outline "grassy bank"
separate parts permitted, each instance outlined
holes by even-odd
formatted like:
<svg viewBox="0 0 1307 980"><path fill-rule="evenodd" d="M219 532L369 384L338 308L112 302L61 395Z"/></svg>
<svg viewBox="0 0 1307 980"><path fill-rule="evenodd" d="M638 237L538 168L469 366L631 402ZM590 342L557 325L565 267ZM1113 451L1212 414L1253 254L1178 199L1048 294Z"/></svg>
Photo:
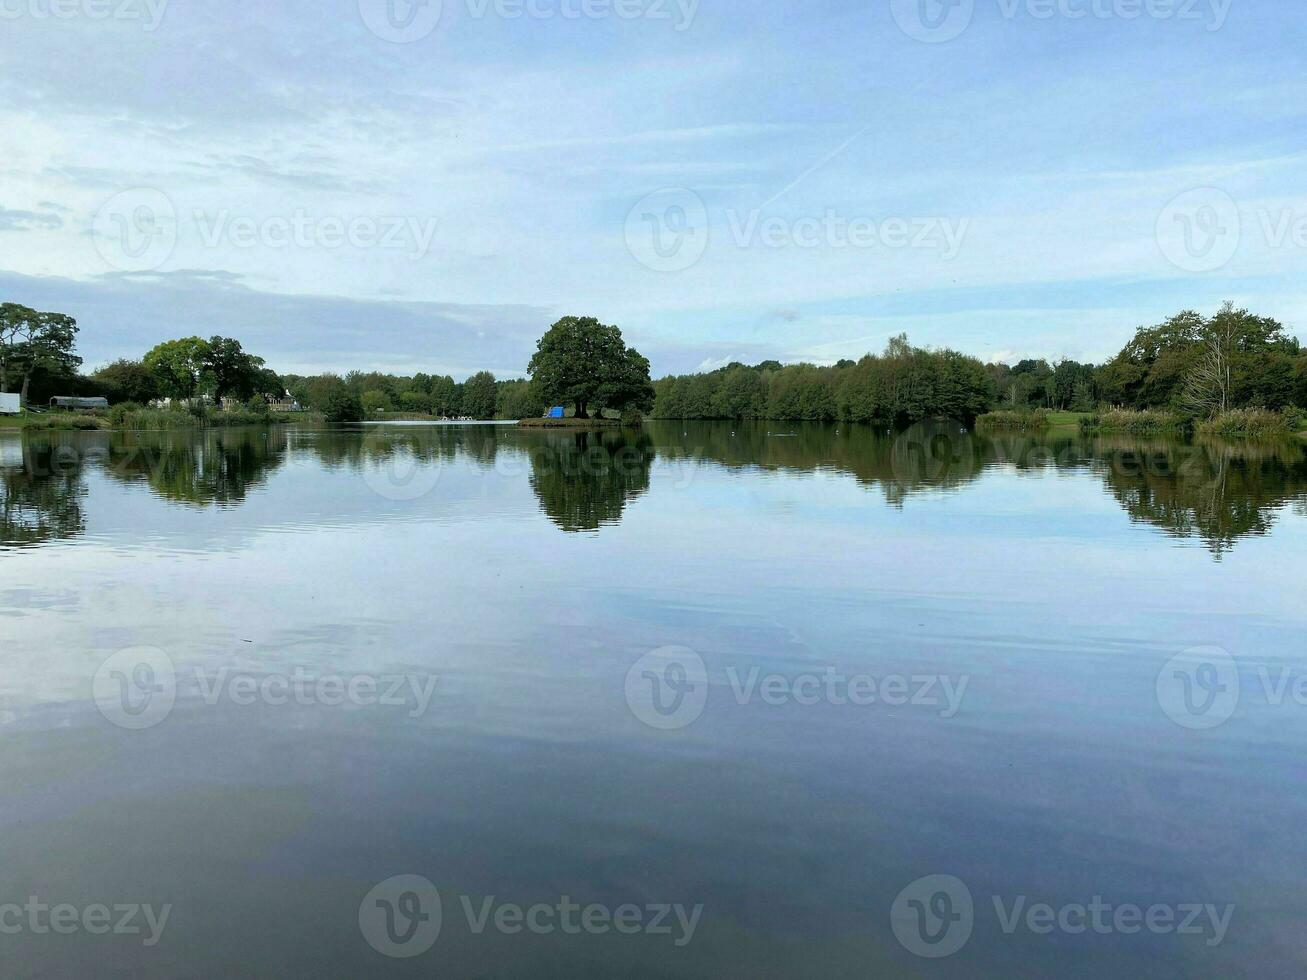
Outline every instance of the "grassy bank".
<svg viewBox="0 0 1307 980"><path fill-rule="evenodd" d="M1049 411L1048 416L1050 427L1055 428L1075 428L1080 426L1082 420L1089 417L1093 413L1070 411Z"/></svg>
<svg viewBox="0 0 1307 980"><path fill-rule="evenodd" d="M25 413L18 415L8 415L0 416L0 430L93 430L105 427L105 419L95 415L72 413L45 413L41 414Z"/></svg>
<svg viewBox="0 0 1307 980"><path fill-rule="evenodd" d="M271 424L279 421L278 416L266 411L262 412L243 408L230 410L203 410L196 412L170 408L164 409L148 408L123 404L109 410L107 428L137 430L157 430L222 427Z"/></svg>
<svg viewBox="0 0 1307 980"><path fill-rule="evenodd" d="M0 430L171 430L277 424L322 425L324 416L316 412L272 413L243 409L194 412L177 409L157 409L128 404L121 404L106 411L75 413L28 413L0 416Z"/></svg>
<svg viewBox="0 0 1307 980"><path fill-rule="evenodd" d="M560 429L588 429L621 427L622 423L620 419L598 418L585 419L569 418L556 419L552 418L528 418L520 420L517 424L521 427Z"/></svg>

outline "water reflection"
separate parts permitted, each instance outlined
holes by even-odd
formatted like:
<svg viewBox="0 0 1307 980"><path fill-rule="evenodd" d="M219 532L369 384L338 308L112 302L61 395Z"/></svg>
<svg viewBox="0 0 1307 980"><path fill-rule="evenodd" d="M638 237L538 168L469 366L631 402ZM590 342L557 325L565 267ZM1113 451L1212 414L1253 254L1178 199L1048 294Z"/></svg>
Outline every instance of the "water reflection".
<svg viewBox="0 0 1307 980"><path fill-rule="evenodd" d="M85 519L82 502L86 490L78 474L77 454L50 440L25 442L17 435L0 442L0 546L28 547L54 540L75 537L85 531Z"/></svg>
<svg viewBox="0 0 1307 980"><path fill-rule="evenodd" d="M106 433L98 434L105 443L98 454L104 472L116 480L128 483L144 482L158 495L172 501L199 506L235 505L243 502L252 489L265 483L269 474L283 462L287 449L287 433L279 427L206 430L192 433L178 432Z"/></svg>
<svg viewBox="0 0 1307 980"><path fill-rule="evenodd" d="M641 431L605 431L559 435L550 433L529 450L531 467L530 482L544 512L558 527L566 531L598 530L601 526L619 522L627 504L649 489L650 468L655 456L652 439Z"/></svg>
<svg viewBox="0 0 1307 980"><path fill-rule="evenodd" d="M1100 443L1099 454L1110 463L1103 470L1107 485L1114 497L1134 519L1158 526L1177 538L1199 538L1218 560L1242 537L1268 534L1285 505L1297 500L1301 508L1307 481L1307 454L1299 443L1237 444L1203 441L1187 446Z"/></svg>
<svg viewBox="0 0 1307 980"><path fill-rule="evenodd" d="M849 475L895 508L903 508L914 495L956 491L999 473L1034 474L1045 472L1093 476L1134 521L1159 528L1172 537L1200 541L1218 560L1244 537L1267 534L1286 507L1307 508L1307 445L1300 440L1266 444L1079 436L973 435L954 423L928 422L896 434L863 426L761 423L662 423L643 429L564 433L493 426L382 427L309 432L277 427L186 432L10 434L0 446L0 546L29 546L85 533L87 474L98 472L124 486L142 485L162 500L194 507L237 507L292 459L357 482L361 496L323 490L327 508L377 510L378 496L398 505L441 498L441 472L497 480L507 488L528 484L542 513L563 532L593 532L621 521L630 502L649 491L654 462L667 463L681 483L699 466L795 473L831 472ZM278 508L294 508L294 498L278 496Z"/></svg>
<svg viewBox="0 0 1307 980"><path fill-rule="evenodd" d="M656 448L659 454L697 458L727 466L799 471L829 469L850 474L862 485L879 488L888 504L900 508L914 493L950 491L979 480L985 473L1001 470L1030 474L1045 472L1094 472L1133 520L1152 525L1179 539L1199 539L1218 560L1241 538L1268 533L1280 512L1293 502L1300 513L1307 504L1307 445L1300 440L1260 442L1191 441L1121 437L1084 438L1077 434L1045 436L972 434L953 422L930 421L897 434L865 427L816 425L732 427L721 425L663 429Z"/></svg>

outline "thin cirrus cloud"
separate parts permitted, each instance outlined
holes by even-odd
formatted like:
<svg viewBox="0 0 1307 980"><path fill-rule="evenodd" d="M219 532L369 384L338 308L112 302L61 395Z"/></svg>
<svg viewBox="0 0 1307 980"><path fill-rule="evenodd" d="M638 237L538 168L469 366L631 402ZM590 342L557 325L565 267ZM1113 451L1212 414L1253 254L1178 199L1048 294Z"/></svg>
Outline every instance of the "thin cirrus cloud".
<svg viewBox="0 0 1307 980"><path fill-rule="evenodd" d="M40 229L52 230L63 226L63 218L52 210L31 211L6 209L0 205L0 232Z"/></svg>

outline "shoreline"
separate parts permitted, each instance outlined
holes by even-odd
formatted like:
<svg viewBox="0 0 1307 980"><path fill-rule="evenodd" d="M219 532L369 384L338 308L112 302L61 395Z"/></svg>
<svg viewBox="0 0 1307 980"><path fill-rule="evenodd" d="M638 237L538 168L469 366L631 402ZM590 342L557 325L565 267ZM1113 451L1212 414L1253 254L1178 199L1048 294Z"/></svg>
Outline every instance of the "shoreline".
<svg viewBox="0 0 1307 980"><path fill-rule="evenodd" d="M587 419L565 418L561 419L551 418L532 418L520 420L516 423L518 427L527 428L566 429L578 430L604 428L619 428L623 426L619 419Z"/></svg>

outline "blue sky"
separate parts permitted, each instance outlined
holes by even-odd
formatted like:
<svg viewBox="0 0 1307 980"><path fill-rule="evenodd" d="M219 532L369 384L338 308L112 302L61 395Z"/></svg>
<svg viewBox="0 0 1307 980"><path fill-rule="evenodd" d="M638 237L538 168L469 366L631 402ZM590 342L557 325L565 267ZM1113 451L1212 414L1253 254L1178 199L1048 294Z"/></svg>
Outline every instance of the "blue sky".
<svg viewBox="0 0 1307 980"><path fill-rule="evenodd" d="M520 375L539 335L558 316L574 312L618 324L661 374L766 358L826 362L880 348L893 333L993 359L1033 356L1103 359L1141 326L1189 306L1210 312L1227 298L1279 319L1307 340L1306 11L1291 0L816 0L764 4L722 0L442 0L279 0L0 0L0 298L77 315L88 367L182 334L232 334L284 372L352 369Z"/></svg>

